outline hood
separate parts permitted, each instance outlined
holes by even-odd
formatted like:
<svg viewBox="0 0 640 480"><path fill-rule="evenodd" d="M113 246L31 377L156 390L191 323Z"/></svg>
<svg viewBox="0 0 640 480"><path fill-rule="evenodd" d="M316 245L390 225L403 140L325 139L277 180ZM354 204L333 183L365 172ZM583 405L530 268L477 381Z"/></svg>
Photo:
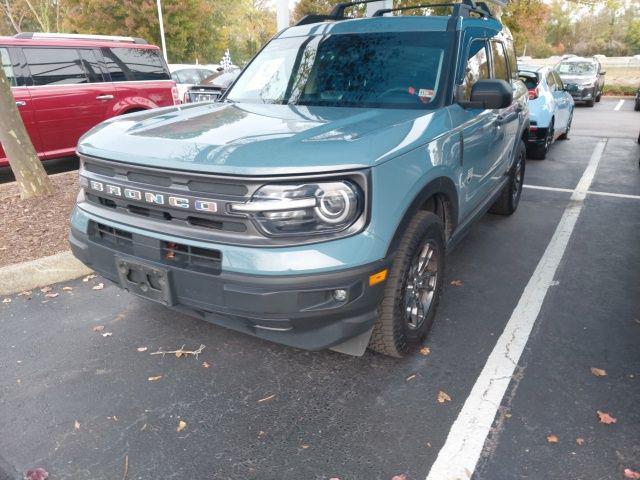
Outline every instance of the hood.
<svg viewBox="0 0 640 480"><path fill-rule="evenodd" d="M137 113L114 118L95 127L82 138L78 146L79 153L106 159L162 168L235 175L279 175L333 171L370 167L408 151L443 133L451 127L447 109L432 111L419 110L369 109L218 103L204 103Z"/></svg>
<svg viewBox="0 0 640 480"><path fill-rule="evenodd" d="M596 75L592 74L577 75L567 74L560 74L561 80L562 78L563 83L575 84L579 84L583 83L592 82L596 80Z"/></svg>

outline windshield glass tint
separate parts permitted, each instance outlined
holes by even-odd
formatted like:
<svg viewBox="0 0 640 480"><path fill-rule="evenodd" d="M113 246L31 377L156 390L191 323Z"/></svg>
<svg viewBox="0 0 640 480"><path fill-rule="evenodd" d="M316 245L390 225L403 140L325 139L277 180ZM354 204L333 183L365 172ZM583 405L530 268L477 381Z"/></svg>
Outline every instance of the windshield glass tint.
<svg viewBox="0 0 640 480"><path fill-rule="evenodd" d="M569 62L567 63L562 63L558 66L557 70L560 74L581 75L590 74L595 73L596 69L596 65L592 62Z"/></svg>
<svg viewBox="0 0 640 480"><path fill-rule="evenodd" d="M440 94L440 81L443 65L450 40L449 34L438 32L392 32L394 33L346 34L278 39L271 42L246 69L228 95L229 100L239 102L345 107L428 108L435 104Z"/></svg>

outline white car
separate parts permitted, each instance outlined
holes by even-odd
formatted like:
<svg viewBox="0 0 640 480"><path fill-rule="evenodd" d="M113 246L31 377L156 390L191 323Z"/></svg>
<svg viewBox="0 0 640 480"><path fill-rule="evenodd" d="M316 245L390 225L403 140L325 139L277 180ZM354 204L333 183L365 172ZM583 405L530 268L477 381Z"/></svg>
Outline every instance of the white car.
<svg viewBox="0 0 640 480"><path fill-rule="evenodd" d="M214 74L219 67L215 65L200 65L178 64L168 64L172 79L177 85L180 100L184 102L188 101L185 97L189 89L193 86L201 83L206 78Z"/></svg>

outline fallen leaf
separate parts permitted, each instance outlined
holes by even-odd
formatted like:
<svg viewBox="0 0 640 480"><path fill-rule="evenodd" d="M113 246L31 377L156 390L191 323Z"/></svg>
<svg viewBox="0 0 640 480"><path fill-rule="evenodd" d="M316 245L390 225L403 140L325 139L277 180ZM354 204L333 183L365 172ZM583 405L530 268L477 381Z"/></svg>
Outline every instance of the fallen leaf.
<svg viewBox="0 0 640 480"><path fill-rule="evenodd" d="M20 293L19 292L18 296L23 296L30 297L32 295L32 291L24 291Z"/></svg>
<svg viewBox="0 0 640 480"><path fill-rule="evenodd" d="M120 420L116 417L118 416L113 415L115 416L110 417L106 417L109 419L115 421L113 422L117 422Z"/></svg>
<svg viewBox="0 0 640 480"><path fill-rule="evenodd" d="M640 472L632 470L628 468L625 468L624 473L625 478L636 480L640 480Z"/></svg>
<svg viewBox="0 0 640 480"><path fill-rule="evenodd" d="M428 347L424 347L420 349L420 353L421 355L426 356L430 354L431 353L429 348Z"/></svg>
<svg viewBox="0 0 640 480"><path fill-rule="evenodd" d="M266 402L271 400L275 398L276 394L272 394L272 395L265 397L259 400L258 399L258 403Z"/></svg>
<svg viewBox="0 0 640 480"><path fill-rule="evenodd" d="M160 380L162 377L162 375L157 375L159 376L152 376L148 377L148 381L152 382Z"/></svg>
<svg viewBox="0 0 640 480"><path fill-rule="evenodd" d="M598 377L602 377L607 376L607 372L603 369L592 367L590 370L593 375Z"/></svg>
<svg viewBox="0 0 640 480"><path fill-rule="evenodd" d="M85 282L85 283L94 278L96 278L97 275L93 274L91 274L84 277L82 281Z"/></svg>
<svg viewBox="0 0 640 480"><path fill-rule="evenodd" d="M4 298L2 302L4 304L6 304L11 303L12 299L10 298Z"/></svg>
<svg viewBox="0 0 640 480"><path fill-rule="evenodd" d="M431 442L427 442L426 444L428 448L431 448L432 446Z"/></svg>
<svg viewBox="0 0 640 480"><path fill-rule="evenodd" d="M99 283L99 284L93 286L92 289L95 290L102 290L104 288L104 284L103 283Z"/></svg>
<svg viewBox="0 0 640 480"><path fill-rule="evenodd" d="M463 281L459 280L454 280L450 282L451 287L452 286L457 286L455 287L461 286L463 285Z"/></svg>
<svg viewBox="0 0 640 480"><path fill-rule="evenodd" d="M600 423L607 424L612 424L617 422L617 419L613 417L608 413L598 410L597 409L597 414L599 418Z"/></svg>
<svg viewBox="0 0 640 480"><path fill-rule="evenodd" d="M440 403L450 402L451 401L451 397L445 392L444 391L440 391L438 392L437 401Z"/></svg>
<svg viewBox="0 0 640 480"><path fill-rule="evenodd" d="M106 337L110 337L112 336L112 332L105 332L101 334L103 335L101 336Z"/></svg>
<svg viewBox="0 0 640 480"><path fill-rule="evenodd" d="M77 419L74 423L74 428L75 430L79 430L80 428L80 424L78 420Z"/></svg>
<svg viewBox="0 0 640 480"><path fill-rule="evenodd" d="M505 418L512 418L512 414L510 413L506 413L505 416Z"/></svg>
<svg viewBox="0 0 640 480"><path fill-rule="evenodd" d="M46 292L45 297L50 298L55 298L59 296L59 293L47 293Z"/></svg>
<svg viewBox="0 0 640 480"><path fill-rule="evenodd" d="M405 474L400 474L402 475L397 475L393 476L391 480L407 480L407 478Z"/></svg>
<svg viewBox="0 0 640 480"><path fill-rule="evenodd" d="M416 378L416 374L413 374L406 378L407 383L409 381L415 380L414 379Z"/></svg>
<svg viewBox="0 0 640 480"><path fill-rule="evenodd" d="M187 424L185 421L181 420L180 420L176 431L179 432L183 431L186 428Z"/></svg>
<svg viewBox="0 0 640 480"><path fill-rule="evenodd" d="M301 444L301 448L303 449L307 449L311 446L307 444Z"/></svg>
<svg viewBox="0 0 640 480"><path fill-rule="evenodd" d="M51 292L52 288L48 286L46 286L42 288L39 290L43 293L46 293Z"/></svg>
<svg viewBox="0 0 640 480"><path fill-rule="evenodd" d="M73 287L68 286L64 286L62 289L63 291L67 291L68 292L73 291Z"/></svg>
<svg viewBox="0 0 640 480"><path fill-rule="evenodd" d="M17 384L21 384L22 382L22 381L19 377L16 381Z"/></svg>
<svg viewBox="0 0 640 480"><path fill-rule="evenodd" d="M140 431L142 431L146 430L147 426L146 422L141 428Z"/></svg>
<svg viewBox="0 0 640 480"><path fill-rule="evenodd" d="M147 351L148 347L138 347L137 350L139 352L143 352Z"/></svg>
<svg viewBox="0 0 640 480"><path fill-rule="evenodd" d="M205 368L209 368L210 366L211 365L207 362L205 360L202 364L203 367Z"/></svg>
<svg viewBox="0 0 640 480"><path fill-rule="evenodd" d="M24 473L23 478L25 480L47 480L49 477L49 472L40 467L33 469L29 469Z"/></svg>
<svg viewBox="0 0 640 480"><path fill-rule="evenodd" d="M265 431L259 431L257 436L259 437L257 438L263 438L267 435Z"/></svg>
<svg viewBox="0 0 640 480"><path fill-rule="evenodd" d="M551 434L546 437L548 442L548 443L555 444L559 442L559 438L555 435L553 434Z"/></svg>
<svg viewBox="0 0 640 480"><path fill-rule="evenodd" d="M104 330L104 325L95 325L92 330L95 332L100 332Z"/></svg>
<svg viewBox="0 0 640 480"><path fill-rule="evenodd" d="M576 439L576 444L580 446L584 445L585 443L585 442L584 438L580 437L579 437L577 438Z"/></svg>
<svg viewBox="0 0 640 480"><path fill-rule="evenodd" d="M181 351L177 351L174 353L177 358L179 358L183 356L183 352Z"/></svg>

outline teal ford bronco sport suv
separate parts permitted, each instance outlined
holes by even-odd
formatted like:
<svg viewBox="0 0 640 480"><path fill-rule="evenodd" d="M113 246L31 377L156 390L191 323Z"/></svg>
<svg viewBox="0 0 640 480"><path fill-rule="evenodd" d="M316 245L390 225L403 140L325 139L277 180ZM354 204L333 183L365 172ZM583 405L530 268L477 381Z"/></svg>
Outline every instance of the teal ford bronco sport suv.
<svg viewBox="0 0 640 480"><path fill-rule="evenodd" d="M403 10L377 12L372 18L345 18L344 9L352 4L340 5L329 15L313 15L276 35L245 69L221 100L131 114L104 122L85 135L79 143L81 191L71 219L71 247L79 259L126 290L206 320L265 339L305 349L331 349L359 355L367 348L399 357L421 344L432 324L443 287L445 252L461 237L470 224L488 210L505 216L516 211L522 189L528 124L527 89L518 79L511 35L485 8L466 0L446 16L402 16Z"/></svg>

